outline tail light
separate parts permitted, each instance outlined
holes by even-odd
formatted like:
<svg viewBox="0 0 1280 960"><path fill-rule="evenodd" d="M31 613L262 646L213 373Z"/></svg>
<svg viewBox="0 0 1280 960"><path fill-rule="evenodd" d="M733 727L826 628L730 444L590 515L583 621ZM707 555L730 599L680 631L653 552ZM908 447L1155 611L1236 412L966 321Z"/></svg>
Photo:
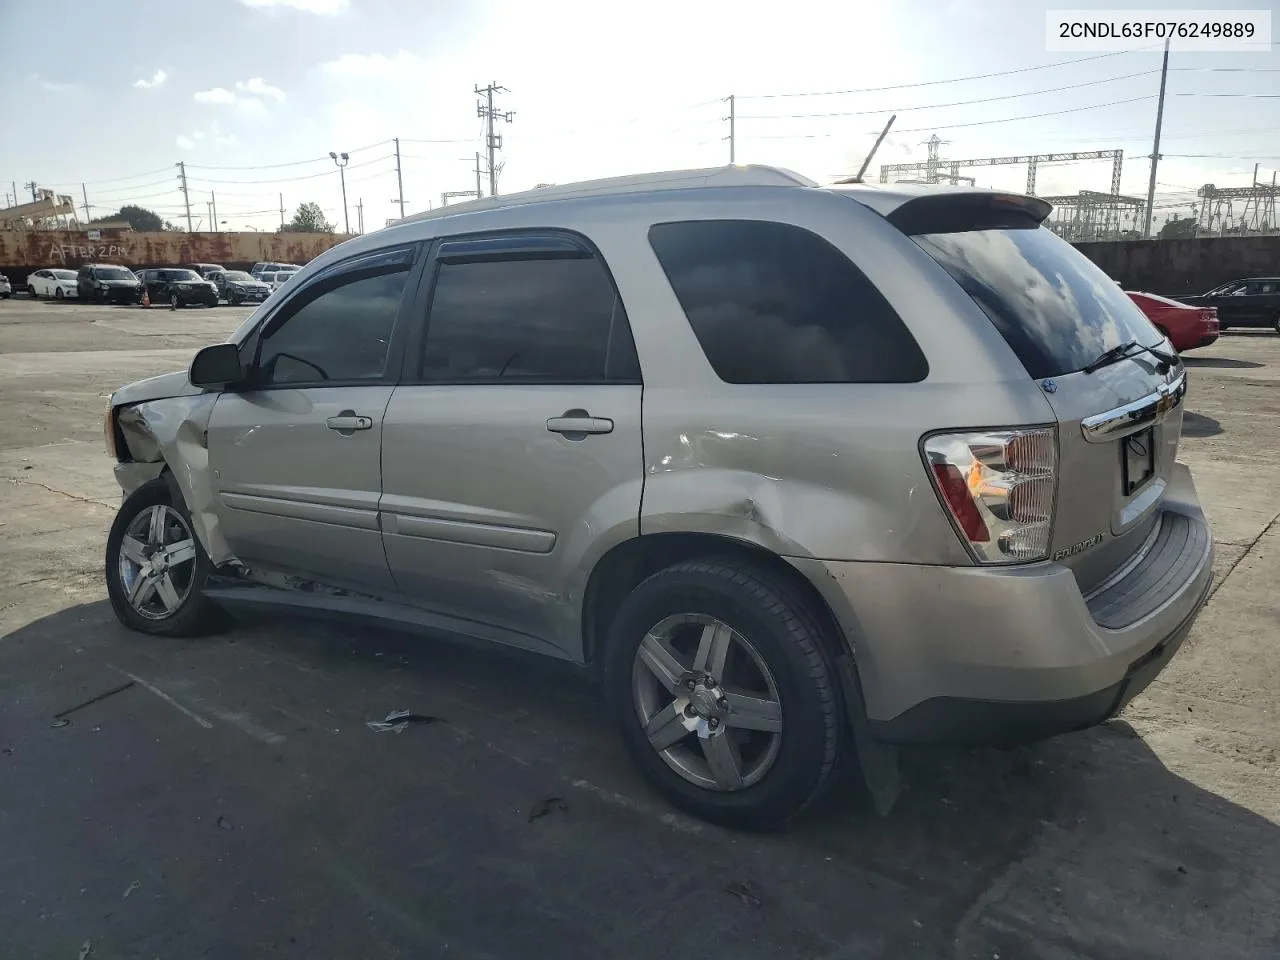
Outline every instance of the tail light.
<svg viewBox="0 0 1280 960"><path fill-rule="evenodd" d="M1052 428L1023 429L930 435L924 440L923 451L937 494L976 561L989 564L1035 562L1048 557L1057 479L1057 436Z"/></svg>
<svg viewBox="0 0 1280 960"><path fill-rule="evenodd" d="M1209 325L1213 329L1218 329L1218 313L1217 308L1205 308L1201 310L1201 319Z"/></svg>

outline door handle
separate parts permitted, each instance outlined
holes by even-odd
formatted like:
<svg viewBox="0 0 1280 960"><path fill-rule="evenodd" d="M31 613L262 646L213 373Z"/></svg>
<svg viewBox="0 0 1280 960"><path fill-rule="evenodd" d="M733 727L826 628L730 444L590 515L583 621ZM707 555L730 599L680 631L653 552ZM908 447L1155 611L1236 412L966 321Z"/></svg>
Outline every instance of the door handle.
<svg viewBox="0 0 1280 960"><path fill-rule="evenodd" d="M329 417L326 421L326 425L329 429L337 431L345 435L349 435L355 431L372 429L372 418L358 415L353 410L344 410L338 416Z"/></svg>
<svg viewBox="0 0 1280 960"><path fill-rule="evenodd" d="M584 439L587 435L612 433L615 423L610 419L590 416L586 410L568 410L561 417L549 418L546 423L548 431L563 434L567 439L578 440Z"/></svg>

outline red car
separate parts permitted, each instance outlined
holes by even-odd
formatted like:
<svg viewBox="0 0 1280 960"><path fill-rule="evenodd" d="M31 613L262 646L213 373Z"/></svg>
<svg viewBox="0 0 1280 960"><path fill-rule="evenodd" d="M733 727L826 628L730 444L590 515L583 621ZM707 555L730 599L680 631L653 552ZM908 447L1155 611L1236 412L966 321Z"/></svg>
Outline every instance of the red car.
<svg viewBox="0 0 1280 960"><path fill-rule="evenodd" d="M1219 337L1219 323L1216 308L1187 305L1155 294L1125 291L1150 320L1171 342L1176 350L1180 352L1213 344Z"/></svg>

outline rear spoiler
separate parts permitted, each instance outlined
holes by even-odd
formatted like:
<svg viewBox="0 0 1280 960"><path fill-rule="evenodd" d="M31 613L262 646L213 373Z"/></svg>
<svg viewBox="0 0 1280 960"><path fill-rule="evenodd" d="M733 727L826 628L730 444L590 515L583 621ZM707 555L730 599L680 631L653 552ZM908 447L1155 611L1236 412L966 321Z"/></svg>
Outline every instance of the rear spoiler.
<svg viewBox="0 0 1280 960"><path fill-rule="evenodd" d="M1040 225L1052 211L1052 205L1041 198L1013 193L982 192L978 193L943 193L919 196L906 201L886 215L886 219L904 233L910 235L963 232L987 229L1016 228L1032 228Z"/></svg>

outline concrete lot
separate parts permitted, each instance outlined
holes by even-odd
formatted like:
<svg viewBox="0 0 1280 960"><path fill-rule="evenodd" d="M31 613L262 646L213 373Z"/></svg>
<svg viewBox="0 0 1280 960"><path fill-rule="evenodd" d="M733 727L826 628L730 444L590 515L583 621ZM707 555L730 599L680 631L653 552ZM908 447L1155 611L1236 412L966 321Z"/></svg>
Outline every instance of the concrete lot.
<svg viewBox="0 0 1280 960"><path fill-rule="evenodd" d="M100 437L105 396L123 382L184 366L196 346L224 337L247 312L231 308L179 311L0 302L0 878L0 955L72 958L89 942L93 957L457 957L651 958L675 952L721 957L1202 958L1280 956L1280 592L1280 484L1280 336L1242 333L1194 354L1184 457L1192 466L1218 538L1218 581L1210 604L1173 664L1118 722L1022 751L922 751L905 757L906 789L892 815L881 820L839 799L783 836L736 835L673 815L632 773L588 688L562 669L355 625L259 620L207 641L166 642L122 631L109 614L100 569L105 533L119 499ZM364 723L401 707L448 721L376 735ZM132 679L134 686L50 726L54 714ZM531 808L554 795L566 805L531 821Z"/></svg>

